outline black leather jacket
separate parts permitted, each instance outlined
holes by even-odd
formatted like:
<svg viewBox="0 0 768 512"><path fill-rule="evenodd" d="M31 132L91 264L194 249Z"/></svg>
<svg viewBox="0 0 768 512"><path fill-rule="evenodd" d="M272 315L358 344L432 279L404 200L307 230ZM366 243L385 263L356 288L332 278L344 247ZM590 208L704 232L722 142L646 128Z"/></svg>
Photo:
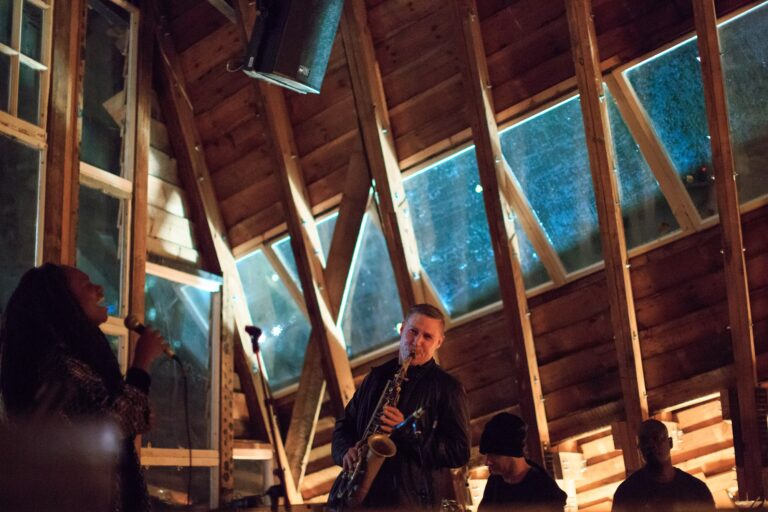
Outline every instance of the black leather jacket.
<svg viewBox="0 0 768 512"><path fill-rule="evenodd" d="M396 455L384 463L364 503L367 507L433 508L439 505L442 498L451 498L446 488L450 479L448 469L466 465L470 456L469 415L466 395L460 383L437 365L434 359L423 365L410 367L401 391L398 407L406 417L420 406L426 410L419 423L421 434L415 436L410 428L392 436L398 450ZM388 380L394 376L399 366L396 358L383 365L372 369L346 407L344 416L336 421L331 452L335 463L341 465L345 454L362 436Z"/></svg>

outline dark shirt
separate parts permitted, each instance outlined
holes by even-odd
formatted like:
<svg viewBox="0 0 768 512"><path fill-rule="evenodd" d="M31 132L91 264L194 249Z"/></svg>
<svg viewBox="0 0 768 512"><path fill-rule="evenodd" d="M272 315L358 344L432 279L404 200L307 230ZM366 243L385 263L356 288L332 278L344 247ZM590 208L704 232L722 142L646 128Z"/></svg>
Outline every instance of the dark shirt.
<svg viewBox="0 0 768 512"><path fill-rule="evenodd" d="M659 511L657 512L709 511L715 509L713 497L706 485L700 480L679 469L675 468L675 475L672 481L664 483L655 480L649 470L642 468L634 473L618 487L613 500L613 511L630 512Z"/></svg>
<svg viewBox="0 0 768 512"><path fill-rule="evenodd" d="M431 360L423 365L410 367L399 397L398 408L406 417L420 406L426 411L420 421L420 436L406 435L393 435L398 454L384 462L363 504L370 507L435 507L446 495L442 487L449 478L448 468L461 467L468 462L470 454L469 427L469 415L466 395L460 383ZM395 359L371 370L347 406L344 415L337 420L333 436L332 453L335 464L340 465L347 450L360 440L373 413L387 381L393 377L400 365Z"/></svg>
<svg viewBox="0 0 768 512"><path fill-rule="evenodd" d="M531 461L526 461L532 466L523 480L515 484L510 484L504 481L501 475L491 475L487 482L481 503L478 508L478 512L507 510L552 511L562 512L566 502L567 495L543 469Z"/></svg>

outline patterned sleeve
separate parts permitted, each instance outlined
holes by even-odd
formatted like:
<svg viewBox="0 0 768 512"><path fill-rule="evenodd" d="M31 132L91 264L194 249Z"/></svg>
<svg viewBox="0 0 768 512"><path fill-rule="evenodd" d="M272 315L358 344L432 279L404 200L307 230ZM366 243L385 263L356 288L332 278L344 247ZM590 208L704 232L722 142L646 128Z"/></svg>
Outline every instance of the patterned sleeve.
<svg viewBox="0 0 768 512"><path fill-rule="evenodd" d="M149 431L149 420L150 414L148 393L149 385L149 376L141 370L130 369L126 379L117 395L111 400L101 378L87 365L78 359L64 355L61 360L69 388L68 397L61 410L64 416L70 419L74 417L105 416L112 420L118 426L126 438Z"/></svg>

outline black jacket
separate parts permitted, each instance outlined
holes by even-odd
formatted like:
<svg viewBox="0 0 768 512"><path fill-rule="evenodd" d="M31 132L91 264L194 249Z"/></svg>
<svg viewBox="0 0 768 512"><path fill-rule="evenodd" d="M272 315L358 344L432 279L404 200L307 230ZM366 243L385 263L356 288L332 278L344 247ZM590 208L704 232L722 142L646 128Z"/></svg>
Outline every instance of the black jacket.
<svg viewBox="0 0 768 512"><path fill-rule="evenodd" d="M470 454L469 415L466 395L460 383L431 360L423 365L410 367L401 391L398 407L406 417L421 405L426 410L420 421L421 436L415 436L410 432L392 435L398 450L396 455L384 463L363 505L374 507L433 507L439 504L442 498L450 498L445 489L448 469L464 466L468 462ZM335 463L341 465L345 454L362 436L386 384L395 374L399 367L397 359L372 369L346 407L344 416L336 421L331 452Z"/></svg>

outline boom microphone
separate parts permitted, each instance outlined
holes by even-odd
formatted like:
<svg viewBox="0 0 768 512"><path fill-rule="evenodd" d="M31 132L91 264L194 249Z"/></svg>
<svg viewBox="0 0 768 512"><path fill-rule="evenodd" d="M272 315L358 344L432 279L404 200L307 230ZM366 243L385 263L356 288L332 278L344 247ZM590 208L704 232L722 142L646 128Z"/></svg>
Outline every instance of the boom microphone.
<svg viewBox="0 0 768 512"><path fill-rule="evenodd" d="M138 319L135 315L131 314L124 319L124 326L128 329L140 335L144 333L145 327ZM176 358L175 352L171 346L163 339L162 348L163 352L170 358Z"/></svg>

